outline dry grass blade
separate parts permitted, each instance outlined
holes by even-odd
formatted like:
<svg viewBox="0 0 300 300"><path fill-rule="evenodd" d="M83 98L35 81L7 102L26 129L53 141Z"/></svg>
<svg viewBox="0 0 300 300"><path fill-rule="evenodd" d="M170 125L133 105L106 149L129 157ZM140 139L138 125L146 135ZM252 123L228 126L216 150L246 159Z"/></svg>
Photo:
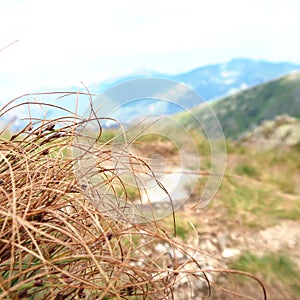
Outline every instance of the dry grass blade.
<svg viewBox="0 0 300 300"><path fill-rule="evenodd" d="M9 138L0 138L0 299L157 299L175 299L178 278L192 275L206 284L206 291L210 293L210 281L198 262L189 255L191 249L172 238L155 223L141 225L119 222L103 215L85 198L74 174L74 167L76 163L70 152L76 126L80 120L71 117L54 120L30 120L24 129ZM169 245L171 255L159 255L154 253L153 248L159 241ZM180 251L185 255L183 261L176 260L176 251ZM193 265L188 271L183 267Z"/></svg>

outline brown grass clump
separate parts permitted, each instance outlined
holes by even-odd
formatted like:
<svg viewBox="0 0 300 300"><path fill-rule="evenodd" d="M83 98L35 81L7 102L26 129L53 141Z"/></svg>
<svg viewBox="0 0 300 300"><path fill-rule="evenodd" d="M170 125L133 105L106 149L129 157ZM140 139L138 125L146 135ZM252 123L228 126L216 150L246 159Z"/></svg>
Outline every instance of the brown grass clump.
<svg viewBox="0 0 300 300"><path fill-rule="evenodd" d="M132 224L128 222L120 222L102 214L87 200L74 174L74 167L77 162L70 151L76 128L80 119L68 117L54 120L29 119L26 126L18 133L4 138L0 136L0 299L172 299L176 298L176 288L179 278L192 278L203 283L203 293L210 297L212 280L205 273L224 272L234 272L229 270L205 270L192 254L201 254L197 249L187 246L173 238L154 222L147 224ZM158 242L168 246L168 253L158 253L154 249ZM193 287L188 283L186 295ZM0 110L0 116L6 113L5 109ZM180 252L180 260L176 259Z"/></svg>

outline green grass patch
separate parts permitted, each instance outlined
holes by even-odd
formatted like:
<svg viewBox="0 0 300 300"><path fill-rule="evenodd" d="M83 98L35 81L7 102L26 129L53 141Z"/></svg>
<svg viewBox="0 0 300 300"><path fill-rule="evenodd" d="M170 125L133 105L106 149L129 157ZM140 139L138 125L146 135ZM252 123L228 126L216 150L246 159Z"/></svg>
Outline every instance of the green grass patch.
<svg viewBox="0 0 300 300"><path fill-rule="evenodd" d="M112 129L114 128L110 129L103 129L101 136L101 141L107 142L110 141L115 138L115 137L117 133L116 129Z"/></svg>
<svg viewBox="0 0 300 300"><path fill-rule="evenodd" d="M257 167L252 166L247 164L239 164L235 169L235 173L237 173L239 175L243 175L255 178L258 178L260 174L260 172Z"/></svg>
<svg viewBox="0 0 300 300"><path fill-rule="evenodd" d="M168 141L170 140L165 137L159 134L149 133L148 133L143 135L139 137L138 137L137 141L142 142L149 142L147 143L160 142Z"/></svg>
<svg viewBox="0 0 300 300"><path fill-rule="evenodd" d="M265 284L274 285L284 285L287 291L289 291L295 298L292 299L299 299L300 295L300 270L296 267L295 262L291 260L289 256L284 254L270 253L266 254L262 256L258 256L250 252L246 252L237 260L231 264L231 268L251 273L256 275L263 279ZM243 277L239 277L241 281L245 280Z"/></svg>
<svg viewBox="0 0 300 300"><path fill-rule="evenodd" d="M266 151L260 150L250 147L246 148L238 146L234 149L233 145L228 142L226 143L230 145L231 152L235 157L233 165L227 167L228 173L252 178L268 185L274 186L274 189L280 190L281 192L295 195L299 193L298 183L300 174L300 154L295 147L284 149L275 149Z"/></svg>
<svg viewBox="0 0 300 300"><path fill-rule="evenodd" d="M270 178L269 181L277 186L282 192L290 194L296 194L297 188L297 184L292 176L287 176L287 174L281 173L277 174L279 175Z"/></svg>
<svg viewBox="0 0 300 300"><path fill-rule="evenodd" d="M191 217L192 216L187 217L181 212L183 211L178 211L177 210L175 219L176 221L176 236L180 238L180 239L185 242L192 236L190 235L194 233L194 229L190 223L190 221L194 224L198 221L193 219L195 218ZM159 221L159 223L163 229L170 233L172 235L174 232L174 220L172 215L169 216Z"/></svg>
<svg viewBox="0 0 300 300"><path fill-rule="evenodd" d="M296 277L300 280L300 272L296 269L295 264L287 255L270 253L262 256L257 256L250 252L246 252L237 260L232 264L232 268L256 274L261 274L265 279L270 281L279 277L286 280L291 280Z"/></svg>
<svg viewBox="0 0 300 300"><path fill-rule="evenodd" d="M299 219L300 209L299 201L295 201L294 199L283 199L271 189L261 185L254 185L249 182L243 180L242 182L237 179L232 179L228 178L224 181L220 191L220 197L223 204L226 207L229 218L241 218L244 224L253 227L264 228L276 224L278 220L287 219L293 219L291 220Z"/></svg>

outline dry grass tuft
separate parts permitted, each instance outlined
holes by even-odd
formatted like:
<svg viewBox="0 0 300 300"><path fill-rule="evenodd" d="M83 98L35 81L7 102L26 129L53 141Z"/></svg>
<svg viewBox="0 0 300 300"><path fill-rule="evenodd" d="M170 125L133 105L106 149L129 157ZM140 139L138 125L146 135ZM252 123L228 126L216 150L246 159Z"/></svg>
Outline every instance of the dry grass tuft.
<svg viewBox="0 0 300 300"><path fill-rule="evenodd" d="M204 291L209 297L213 281L205 274L211 272L234 272L229 270L204 270L192 254L202 254L196 249L185 245L173 238L155 223L140 225L120 222L103 215L85 198L74 174L74 167L76 163L70 152L76 126L80 120L71 117L54 120L29 119L25 128L18 133L7 138L0 138L0 299L155 299L169 299L176 298L176 286L179 278L194 278L206 285ZM158 243L168 244L170 252L158 254L153 250ZM181 260L176 257L180 251ZM1 109L0 114L5 114L5 110ZM188 284L187 288L194 288Z"/></svg>

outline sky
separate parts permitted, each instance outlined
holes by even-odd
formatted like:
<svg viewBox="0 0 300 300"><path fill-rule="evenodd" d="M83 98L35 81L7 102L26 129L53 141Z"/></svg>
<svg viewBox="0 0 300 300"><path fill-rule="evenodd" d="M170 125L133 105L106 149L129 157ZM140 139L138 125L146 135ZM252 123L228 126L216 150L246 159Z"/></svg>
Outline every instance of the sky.
<svg viewBox="0 0 300 300"><path fill-rule="evenodd" d="M87 85L107 79L116 77L142 69L148 69L160 72L173 74L190 70L203 65L224 62L236 57L242 57L300 63L300 0L204 0L150 0L88 0L84 1L54 0L0 0L0 65L0 97L14 97L26 92L32 92L46 89L57 90L71 86L79 86L81 81Z"/></svg>

